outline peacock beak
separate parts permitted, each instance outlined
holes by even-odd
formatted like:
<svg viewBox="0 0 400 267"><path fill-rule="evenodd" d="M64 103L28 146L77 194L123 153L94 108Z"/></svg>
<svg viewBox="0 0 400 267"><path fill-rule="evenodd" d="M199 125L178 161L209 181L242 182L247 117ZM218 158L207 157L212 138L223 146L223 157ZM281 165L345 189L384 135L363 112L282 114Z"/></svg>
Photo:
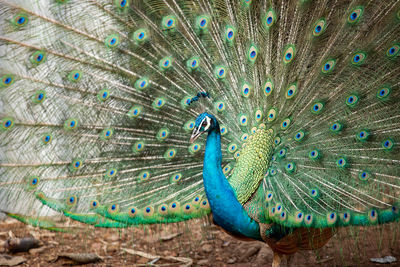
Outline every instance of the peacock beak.
<svg viewBox="0 0 400 267"><path fill-rule="evenodd" d="M193 143L202 133L199 128L195 127L193 131L190 139L190 143Z"/></svg>

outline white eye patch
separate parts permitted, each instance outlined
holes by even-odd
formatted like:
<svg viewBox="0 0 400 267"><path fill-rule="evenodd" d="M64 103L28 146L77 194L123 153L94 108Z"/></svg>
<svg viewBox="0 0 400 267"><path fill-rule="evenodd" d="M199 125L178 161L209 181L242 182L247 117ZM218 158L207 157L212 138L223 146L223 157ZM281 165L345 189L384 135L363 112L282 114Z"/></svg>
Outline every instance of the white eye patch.
<svg viewBox="0 0 400 267"><path fill-rule="evenodd" d="M201 125L201 127L205 128L204 129L204 131L207 131L211 125L211 118L209 117L205 117L202 122Z"/></svg>

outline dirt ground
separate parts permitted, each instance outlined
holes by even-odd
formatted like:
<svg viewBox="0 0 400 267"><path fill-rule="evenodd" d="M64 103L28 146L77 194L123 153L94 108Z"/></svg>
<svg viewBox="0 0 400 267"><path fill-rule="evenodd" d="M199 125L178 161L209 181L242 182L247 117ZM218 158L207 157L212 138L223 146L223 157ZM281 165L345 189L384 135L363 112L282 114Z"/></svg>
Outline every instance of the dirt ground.
<svg viewBox="0 0 400 267"><path fill-rule="evenodd" d="M21 262L18 266L61 266L78 264L73 260L68 258L73 253L79 253L81 257L86 257L89 252L100 257L99 262L80 265L83 266L249 266L271 266L273 254L266 244L257 241L251 242L240 241L219 230L205 220L197 220L179 224L122 229L97 229L80 224L72 223L72 232L66 233L61 233L38 229L25 225L13 219L0 220L0 265L15 260L14 264ZM348 228L340 230L325 247L316 251L302 251L295 255L291 266L382 266L383 264L373 263L369 258L379 258L387 256L393 256L398 260L384 266L400 266L400 223L393 223L380 228L376 227L362 228ZM10 253L3 247L10 237L18 238L31 237L40 240L40 247L26 252Z"/></svg>

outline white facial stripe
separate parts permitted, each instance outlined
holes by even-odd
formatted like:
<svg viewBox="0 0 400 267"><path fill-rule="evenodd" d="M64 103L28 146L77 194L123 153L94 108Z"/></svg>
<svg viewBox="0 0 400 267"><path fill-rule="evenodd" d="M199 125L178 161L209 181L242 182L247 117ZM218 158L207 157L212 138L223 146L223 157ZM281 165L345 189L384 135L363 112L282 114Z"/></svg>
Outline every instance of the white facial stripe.
<svg viewBox="0 0 400 267"><path fill-rule="evenodd" d="M201 126L206 119L206 121L207 125L204 127L204 131L207 131L208 129L211 125L211 118L209 117L205 117L205 120L204 118L201 124Z"/></svg>

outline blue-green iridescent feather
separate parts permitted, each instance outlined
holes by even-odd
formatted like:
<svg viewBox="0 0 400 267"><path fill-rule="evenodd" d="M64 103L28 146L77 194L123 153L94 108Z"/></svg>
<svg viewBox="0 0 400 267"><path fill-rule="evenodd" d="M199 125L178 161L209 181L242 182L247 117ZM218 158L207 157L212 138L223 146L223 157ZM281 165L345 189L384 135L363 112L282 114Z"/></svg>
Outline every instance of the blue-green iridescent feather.
<svg viewBox="0 0 400 267"><path fill-rule="evenodd" d="M49 228L54 227L39 218L59 212L78 221L101 227L127 227L140 224L169 223L202 217L212 212L216 223L234 233L260 240L259 225L271 223L289 228L322 228L355 225L375 225L399 220L400 184L400 96L399 81L400 21L398 1L288 1L235 1L231 0L193 1L132 0L60 1L55 0L23 1L1 0L0 5L0 104L0 209L25 222ZM219 126L219 132L208 132L193 143L188 142L192 132L198 128L206 111ZM235 222L234 214L240 214Z"/></svg>

